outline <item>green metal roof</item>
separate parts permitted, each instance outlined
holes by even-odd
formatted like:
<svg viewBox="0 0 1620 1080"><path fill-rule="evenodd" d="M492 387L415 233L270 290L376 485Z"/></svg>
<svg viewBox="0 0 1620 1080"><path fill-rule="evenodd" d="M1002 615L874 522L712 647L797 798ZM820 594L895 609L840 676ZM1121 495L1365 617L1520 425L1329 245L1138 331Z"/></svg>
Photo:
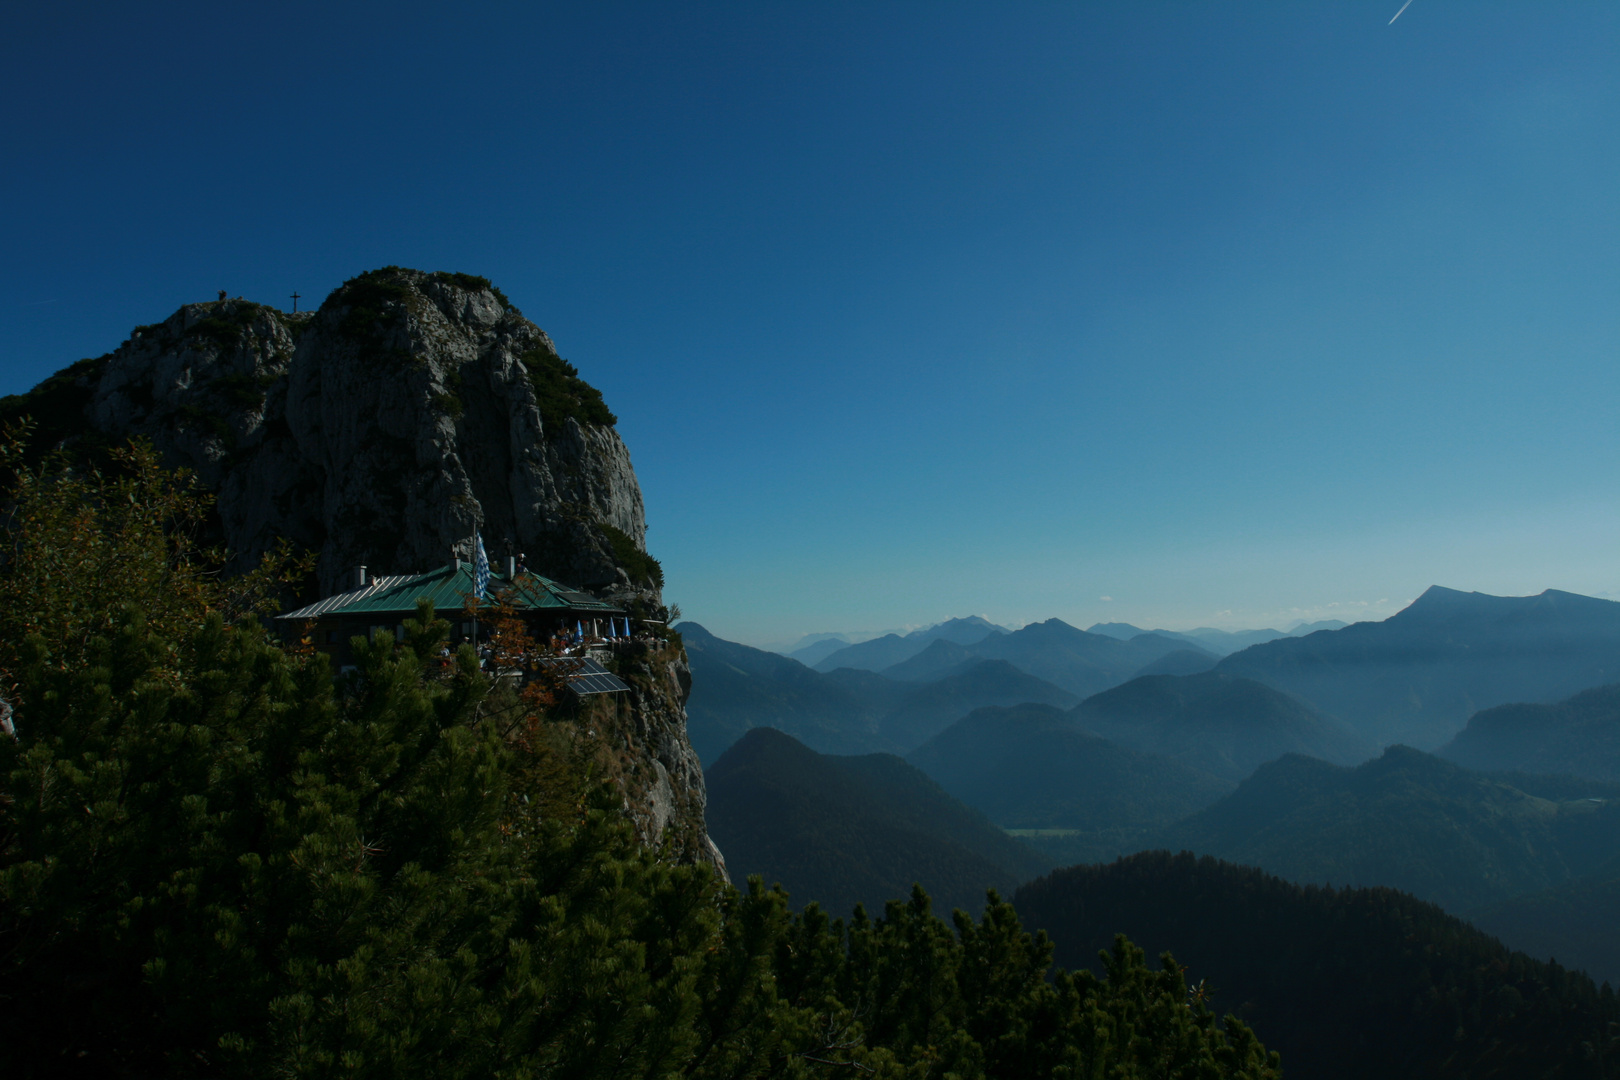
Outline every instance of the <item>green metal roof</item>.
<svg viewBox="0 0 1620 1080"><path fill-rule="evenodd" d="M442 615L461 610L474 591L473 565L459 561L454 569L446 565L421 574L379 577L363 588L338 594L278 617L291 620L311 620L326 616L413 615L418 599L428 598ZM513 599L518 609L610 615L623 614L622 608L532 573L520 576ZM510 581L491 572L489 592L502 594L515 587Z"/></svg>

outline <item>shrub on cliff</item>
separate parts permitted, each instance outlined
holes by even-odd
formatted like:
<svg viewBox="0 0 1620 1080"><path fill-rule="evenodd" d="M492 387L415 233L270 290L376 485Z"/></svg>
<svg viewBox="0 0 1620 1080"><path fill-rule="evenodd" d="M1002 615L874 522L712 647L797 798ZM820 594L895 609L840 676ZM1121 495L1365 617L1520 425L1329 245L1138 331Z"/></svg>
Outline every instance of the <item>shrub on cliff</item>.
<svg viewBox="0 0 1620 1080"><path fill-rule="evenodd" d="M1219 1022L1188 992L1174 963L1150 973L1136 949L1119 941L1105 977L1047 975L1051 944L1022 930L1010 907L993 898L982 921L935 919L921 890L877 918L834 923L814 907L794 917L780 892L725 887L704 867L674 864L635 841L614 793L533 765L531 745L483 709L489 686L468 649L444 672L436 661L448 627L424 607L400 642L354 640L355 673L336 682L323 656L278 647L171 536L187 492L137 454L131 481L27 473L17 487L0 575L13 612L4 658L14 731L0 735L0 1070L7 1076L692 1076L1273 1076L1274 1064L1243 1025ZM102 568L136 567L140 589L41 588L44 540L64 524L104 549Z"/></svg>
<svg viewBox="0 0 1620 1080"><path fill-rule="evenodd" d="M616 425L617 418L608 408L600 391L583 380L574 365L552 352L538 348L526 351L520 358L535 394L547 438L555 438L564 428L566 419L573 418L581 423L610 427Z"/></svg>

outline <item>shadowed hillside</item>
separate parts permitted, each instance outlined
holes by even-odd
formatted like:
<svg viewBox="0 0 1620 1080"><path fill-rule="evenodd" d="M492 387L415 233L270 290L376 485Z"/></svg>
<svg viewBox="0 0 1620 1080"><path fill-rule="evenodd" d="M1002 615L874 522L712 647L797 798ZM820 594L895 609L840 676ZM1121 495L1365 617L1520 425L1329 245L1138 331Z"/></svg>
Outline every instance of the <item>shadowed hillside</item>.
<svg viewBox="0 0 1620 1080"><path fill-rule="evenodd" d="M1382 757L1352 769L1293 754L1261 767L1230 796L1166 830L1155 846L1189 850L1255 866L1293 881L1395 887L1459 913L1563 883L1620 852L1620 806L1570 796L1557 777L1543 793L1534 793L1537 777L1521 781L1531 792L1500 778L1478 774L1407 747L1392 747Z"/></svg>
<svg viewBox="0 0 1620 1080"><path fill-rule="evenodd" d="M1230 1011L1265 1034L1269 1046L1281 1052L1285 1076L1325 1080L1480 1078L1581 1078L1614 1075L1612 1062L1620 1060L1620 1009L1611 990L1600 991L1586 976L1515 953L1478 930L1432 906L1390 889L1326 889L1293 885L1253 868L1156 850L1101 866L1074 866L1021 886L1013 901L1025 925L1047 931L1056 942L1059 965L1097 967L1097 954L1120 932L1154 955L1168 949L1178 963L1203 976L1216 1013Z"/></svg>
<svg viewBox="0 0 1620 1080"><path fill-rule="evenodd" d="M678 624L692 669L692 689L687 704L688 736L700 759L709 764L748 730L757 726L772 726L788 732L812 746L831 752L865 752L884 745L875 728L880 706L874 705L861 689L840 684L792 659L715 637L700 625L689 621Z"/></svg>
<svg viewBox="0 0 1620 1080"><path fill-rule="evenodd" d="M909 752L979 707L1035 703L1067 708L1077 703L1075 695L1020 670L1004 660L980 660L957 673L916 688L880 721L879 729L887 742Z"/></svg>
<svg viewBox="0 0 1620 1080"><path fill-rule="evenodd" d="M1129 749L1081 730L1068 715L1048 705L978 709L908 755L908 760L939 782L944 789L1006 828L1059 831L1040 845L1056 858L1097 859L1136 849L1148 832L1210 803L1232 789L1230 784L1159 756Z"/></svg>
<svg viewBox="0 0 1620 1080"><path fill-rule="evenodd" d="M1461 733L1440 751L1441 756L1470 768L1485 771L1513 769L1539 773L1566 773L1606 780L1620 780L1620 684L1593 688L1556 704L1507 704L1476 713Z"/></svg>
<svg viewBox="0 0 1620 1080"><path fill-rule="evenodd" d="M815 900L832 912L849 912L857 902L879 912L886 900L910 894L912 885L920 882L943 912L957 907L978 913L991 886L1005 892L1052 865L945 792L925 775L895 756L877 754L858 757L822 756L775 729L757 727L743 736L707 770L709 832L726 856L729 871L737 881L758 873L768 884L780 882L798 907Z"/></svg>
<svg viewBox="0 0 1620 1080"><path fill-rule="evenodd" d="M1483 930L1501 938L1507 944L1538 958L1556 958L1565 964L1588 972L1594 979L1620 986L1620 858L1582 877L1546 891L1511 899L1470 914L1471 921Z"/></svg>
<svg viewBox="0 0 1620 1080"><path fill-rule="evenodd" d="M1132 748L1163 754L1189 766L1236 782L1250 774L1259 764L1293 752L1343 764L1357 763L1376 755L1377 748L1292 697L1249 679L1211 671L1184 676L1158 675L1141 677L1087 699L1074 710L1073 715L1081 727Z"/></svg>
<svg viewBox="0 0 1620 1080"><path fill-rule="evenodd" d="M1219 658L1215 654L1195 649L1188 648L1169 653L1147 664L1136 673L1136 677L1151 675L1188 675L1201 673L1214 667Z"/></svg>

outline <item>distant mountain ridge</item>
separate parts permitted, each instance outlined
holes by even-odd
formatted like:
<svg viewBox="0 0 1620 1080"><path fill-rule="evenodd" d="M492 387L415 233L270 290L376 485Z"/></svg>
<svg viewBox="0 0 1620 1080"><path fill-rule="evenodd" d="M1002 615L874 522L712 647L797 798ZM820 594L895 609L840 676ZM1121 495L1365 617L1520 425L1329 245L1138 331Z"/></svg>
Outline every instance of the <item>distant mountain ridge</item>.
<svg viewBox="0 0 1620 1080"><path fill-rule="evenodd" d="M1219 656L1225 656L1256 644L1291 636L1304 636L1320 630L1340 629L1349 624L1339 620L1322 620L1308 623L1299 622L1286 632L1269 628L1254 630L1224 631L1209 627L1200 627L1185 631L1148 630L1123 622L1097 623L1087 629L1091 632L1126 640L1148 633L1184 640L1190 644Z"/></svg>
<svg viewBox="0 0 1620 1080"><path fill-rule="evenodd" d="M827 637L786 653L786 655L812 668L821 660L834 653L849 646L849 642L839 637Z"/></svg>
<svg viewBox="0 0 1620 1080"><path fill-rule="evenodd" d="M910 659L923 651L934 642L943 640L968 647L992 635L1006 633L1004 629L976 615L952 619L905 635L892 633L831 652L812 664L817 670L825 672L844 667L881 671Z"/></svg>
<svg viewBox="0 0 1620 1080"><path fill-rule="evenodd" d="M1167 654L1187 648L1185 642L1155 634L1144 635L1125 641L1088 633L1055 618L1029 624L1013 633L986 638L970 648L975 655L990 659L1005 659L1022 669L1083 698L1128 680L1143 666Z"/></svg>
<svg viewBox="0 0 1620 1080"><path fill-rule="evenodd" d="M1362 622L1337 630L1269 641L1224 658L1215 670L1249 677L1293 694L1380 744L1404 742L1426 750L1438 747L1456 735L1475 712L1506 703L1555 701L1595 686L1620 681L1620 603L1551 590L1529 597L1498 597L1434 587L1404 610L1381 622Z"/></svg>
<svg viewBox="0 0 1620 1080"><path fill-rule="evenodd" d="M769 726L786 732L821 753L907 752L971 711L982 706L1039 702L1066 708L1078 702L1078 696L1002 661L971 657L948 676L925 683L901 682L864 669L840 668L822 674L784 656L717 638L696 622L679 623L692 669L692 690L687 703L689 737L703 762L712 762L749 729ZM961 648L941 638L934 645Z"/></svg>
<svg viewBox="0 0 1620 1080"><path fill-rule="evenodd" d="M942 638L932 642L920 652L907 659L882 670L883 676L900 681L916 683L928 682L945 677L979 661L978 655L967 646Z"/></svg>

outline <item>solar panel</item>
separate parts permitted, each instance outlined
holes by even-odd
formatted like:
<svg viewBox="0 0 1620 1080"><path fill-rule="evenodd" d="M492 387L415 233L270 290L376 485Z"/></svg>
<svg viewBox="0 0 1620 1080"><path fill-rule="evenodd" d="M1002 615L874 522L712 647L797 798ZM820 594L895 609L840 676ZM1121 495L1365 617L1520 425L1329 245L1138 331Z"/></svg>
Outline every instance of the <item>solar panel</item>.
<svg viewBox="0 0 1620 1080"><path fill-rule="evenodd" d="M578 696L603 693L624 692L632 690L628 684L609 672L596 661L588 657L560 657L539 660L538 664L542 668L564 677L567 688Z"/></svg>
<svg viewBox="0 0 1620 1080"><path fill-rule="evenodd" d="M567 682L568 689L579 696L626 691L631 689L628 684L610 673L572 676Z"/></svg>

